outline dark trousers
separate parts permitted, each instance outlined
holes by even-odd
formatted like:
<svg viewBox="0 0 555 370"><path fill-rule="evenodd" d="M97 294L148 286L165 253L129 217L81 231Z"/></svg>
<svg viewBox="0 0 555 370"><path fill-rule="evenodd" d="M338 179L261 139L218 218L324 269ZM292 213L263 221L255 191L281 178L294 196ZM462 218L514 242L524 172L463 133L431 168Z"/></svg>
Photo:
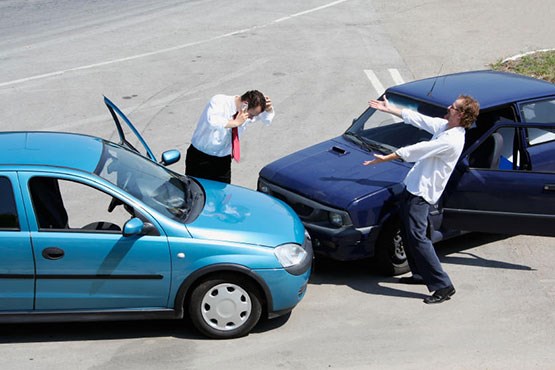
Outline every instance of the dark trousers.
<svg viewBox="0 0 555 370"><path fill-rule="evenodd" d="M450 286L452 283L449 277L442 267L431 240L427 237L428 221L428 216L430 204L425 201L422 197L416 196L405 190L403 196L401 206L401 219L402 217L401 229L408 263L413 274L421 276L429 290L433 291Z"/></svg>
<svg viewBox="0 0 555 370"><path fill-rule="evenodd" d="M187 151L185 163L185 174L190 176L217 181L230 184L231 180L231 154L223 157L213 156L205 153L197 149L192 145L190 145Z"/></svg>

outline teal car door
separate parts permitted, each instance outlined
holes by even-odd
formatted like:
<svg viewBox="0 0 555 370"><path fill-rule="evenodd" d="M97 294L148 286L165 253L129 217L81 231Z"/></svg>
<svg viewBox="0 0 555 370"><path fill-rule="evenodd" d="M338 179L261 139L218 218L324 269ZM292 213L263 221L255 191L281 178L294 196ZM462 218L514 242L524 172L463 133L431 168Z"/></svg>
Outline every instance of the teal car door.
<svg viewBox="0 0 555 370"><path fill-rule="evenodd" d="M16 176L14 172L0 172L0 254L3 258L0 258L0 311L28 311L33 309L34 295L35 269L29 233L25 219L20 212L23 209Z"/></svg>
<svg viewBox="0 0 555 370"><path fill-rule="evenodd" d="M171 280L170 257L167 238L151 217L130 202L113 197L109 190L87 179L69 175L37 176L27 173L20 176L21 182L27 184L27 208L36 263L36 310L94 310L117 309L167 308ZM143 220L148 227L146 235L124 236L122 232L125 222L134 217Z"/></svg>

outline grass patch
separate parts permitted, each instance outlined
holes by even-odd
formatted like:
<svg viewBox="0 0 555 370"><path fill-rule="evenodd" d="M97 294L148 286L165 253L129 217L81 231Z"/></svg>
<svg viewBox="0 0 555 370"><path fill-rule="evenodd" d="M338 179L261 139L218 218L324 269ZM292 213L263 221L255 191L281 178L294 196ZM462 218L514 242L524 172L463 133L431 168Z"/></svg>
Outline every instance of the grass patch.
<svg viewBox="0 0 555 370"><path fill-rule="evenodd" d="M541 51L531 54L523 56L514 60L499 61L490 65L491 68L495 70L516 73L544 80L555 83L555 50L550 50L548 51Z"/></svg>

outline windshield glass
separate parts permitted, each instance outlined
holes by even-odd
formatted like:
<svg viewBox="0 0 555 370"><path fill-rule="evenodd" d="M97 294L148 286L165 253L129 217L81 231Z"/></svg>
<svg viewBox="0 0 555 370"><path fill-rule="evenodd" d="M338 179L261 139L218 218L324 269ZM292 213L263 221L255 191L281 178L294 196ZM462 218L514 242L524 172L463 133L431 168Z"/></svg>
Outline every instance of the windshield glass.
<svg viewBox="0 0 555 370"><path fill-rule="evenodd" d="M399 148L425 140L429 140L432 135L426 131L418 129L410 125L404 124L402 119L394 115L368 108L353 124L344 134L346 138L369 150L373 150L388 154ZM408 98L392 94L387 94L387 98L390 103L401 109L410 109L415 110L423 114L435 117L443 117L446 112L446 107L442 108Z"/></svg>
<svg viewBox="0 0 555 370"><path fill-rule="evenodd" d="M194 214L198 213L204 202L204 197L201 188L192 180L187 177L174 172L126 149L108 142L104 142L103 154L97 167L95 173L135 197L162 214L175 220L182 222L190 221Z"/></svg>

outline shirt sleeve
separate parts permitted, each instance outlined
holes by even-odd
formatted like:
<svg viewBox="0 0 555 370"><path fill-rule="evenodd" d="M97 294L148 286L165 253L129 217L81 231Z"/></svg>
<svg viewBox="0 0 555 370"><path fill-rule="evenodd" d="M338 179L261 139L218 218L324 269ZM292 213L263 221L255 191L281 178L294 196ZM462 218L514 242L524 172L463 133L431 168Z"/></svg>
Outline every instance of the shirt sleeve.
<svg viewBox="0 0 555 370"><path fill-rule="evenodd" d="M434 134L444 129L444 127L447 122L445 119L437 117L431 117L424 115L412 110L404 109L401 111L404 122L411 125L424 130L430 133Z"/></svg>
<svg viewBox="0 0 555 370"><path fill-rule="evenodd" d="M270 125L275 115L275 108L273 108L271 112L264 111L256 117L256 121L257 120L261 121L264 125Z"/></svg>
<svg viewBox="0 0 555 370"><path fill-rule="evenodd" d="M448 140L446 136L442 136L435 140L424 141L411 145L397 149L395 153L402 158L405 162L416 162L426 158L438 156L449 151L454 150L452 143Z"/></svg>

